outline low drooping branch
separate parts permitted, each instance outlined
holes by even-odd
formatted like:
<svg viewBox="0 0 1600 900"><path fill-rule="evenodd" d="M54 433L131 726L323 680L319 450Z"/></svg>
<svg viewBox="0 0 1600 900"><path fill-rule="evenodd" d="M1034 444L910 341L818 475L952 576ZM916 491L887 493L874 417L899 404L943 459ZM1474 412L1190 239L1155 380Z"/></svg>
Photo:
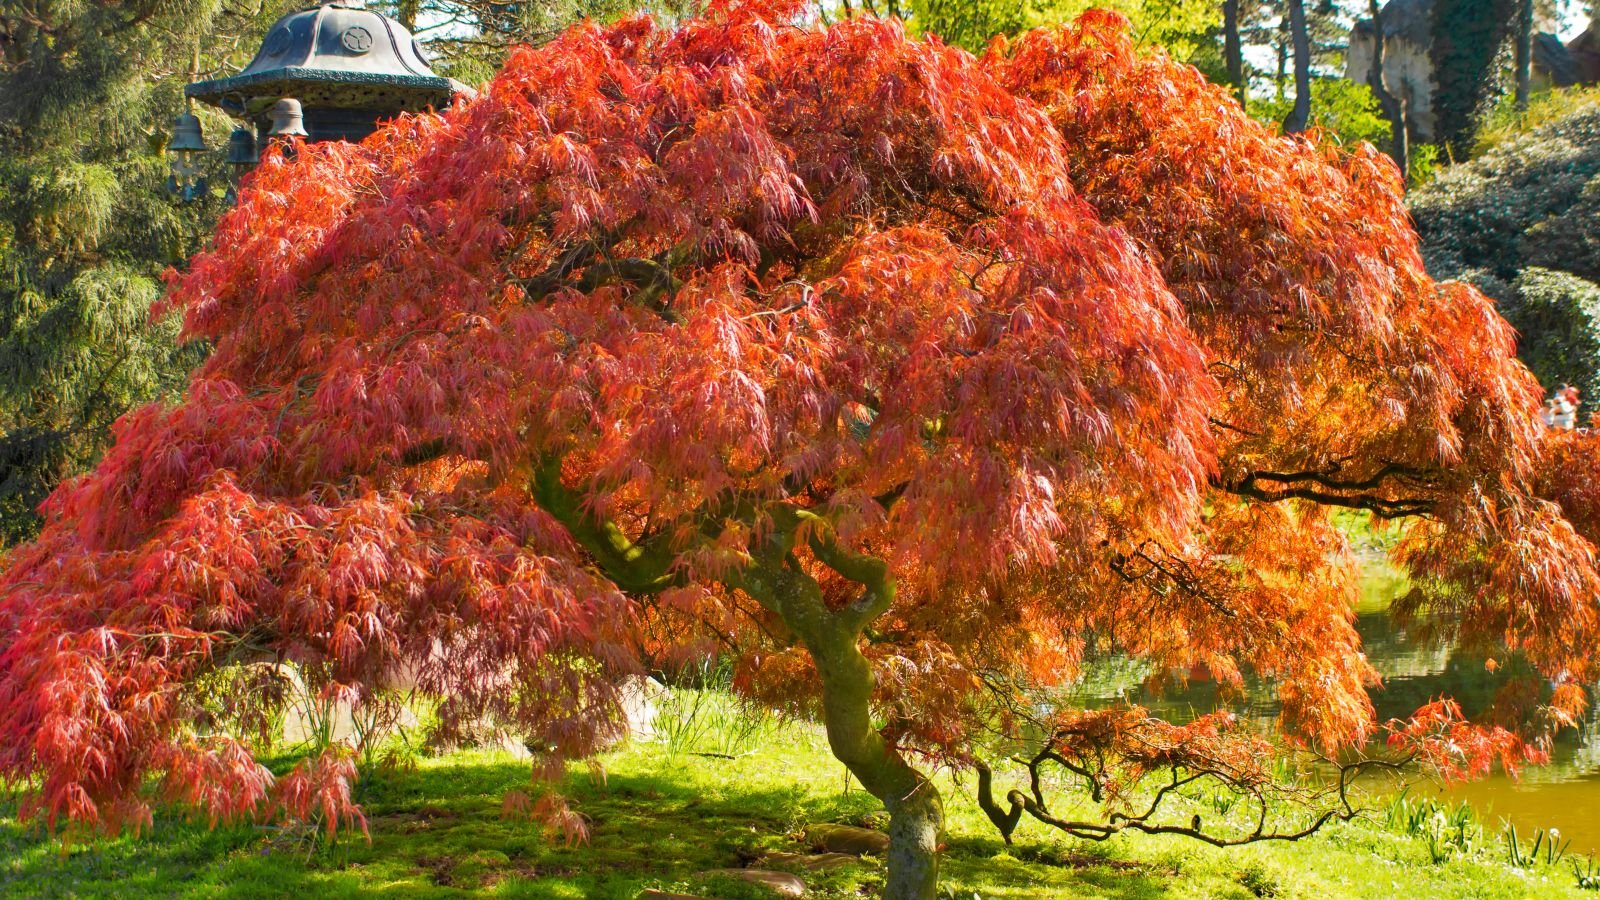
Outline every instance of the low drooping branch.
<svg viewBox="0 0 1600 900"><path fill-rule="evenodd" d="M1327 771L1317 783L1281 781L1266 763L1276 749L1258 737L1232 734L1232 717L1207 716L1188 726L1175 726L1150 717L1137 707L1086 713L1066 721L1031 757L1016 758L1028 775L1029 791L1013 789L1006 793L1004 806L994 798L994 773L984 761L975 759L978 804L1009 845L1024 815L1077 838L1102 841L1124 832L1182 835L1222 848L1266 841L1293 841L1308 837L1334 821L1349 821L1364 811L1353 802L1349 789L1356 778L1368 769L1402 770L1412 758L1386 759L1363 756L1342 760L1307 752L1308 759ZM1192 813L1187 822L1161 816L1165 804L1187 788L1208 788L1227 801L1217 807L1226 814L1236 802L1246 802L1254 813L1254 823L1244 831L1209 830L1200 813ZM1053 763L1083 785L1092 800L1107 807L1103 818L1075 819L1054 814L1046 799L1044 766ZM1276 808L1300 810L1311 817L1299 828L1269 827ZM1166 775L1146 801L1135 803L1135 793L1157 772Z"/></svg>
<svg viewBox="0 0 1600 900"><path fill-rule="evenodd" d="M1428 490L1434 484L1427 474L1410 467L1392 463L1383 466L1366 478L1341 478L1337 465L1328 469L1293 472L1255 471L1224 485L1224 489L1237 495L1268 502L1296 499L1307 500L1318 504L1365 510L1386 519L1430 514L1437 502Z"/></svg>

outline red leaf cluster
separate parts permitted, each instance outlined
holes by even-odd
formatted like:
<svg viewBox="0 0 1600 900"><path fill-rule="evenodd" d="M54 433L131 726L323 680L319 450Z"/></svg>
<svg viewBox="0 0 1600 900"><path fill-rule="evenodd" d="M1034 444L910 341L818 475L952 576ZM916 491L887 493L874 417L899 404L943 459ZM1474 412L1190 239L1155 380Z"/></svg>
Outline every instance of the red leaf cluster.
<svg viewBox="0 0 1600 900"><path fill-rule="evenodd" d="M1486 776L1497 762L1507 774L1515 776L1524 763L1541 764L1547 760L1546 753L1528 744L1512 732L1498 726L1484 727L1468 722L1456 701L1441 698L1421 708L1408 719L1389 723L1388 745L1409 755L1415 755L1427 768L1447 781L1462 781Z"/></svg>

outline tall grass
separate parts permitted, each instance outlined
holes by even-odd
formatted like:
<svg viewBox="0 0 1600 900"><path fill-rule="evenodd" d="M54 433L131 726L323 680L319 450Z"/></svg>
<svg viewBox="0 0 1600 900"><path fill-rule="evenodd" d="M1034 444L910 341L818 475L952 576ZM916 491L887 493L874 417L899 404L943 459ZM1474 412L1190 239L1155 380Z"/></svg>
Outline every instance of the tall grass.
<svg viewBox="0 0 1600 900"><path fill-rule="evenodd" d="M1485 115L1474 138L1470 156L1475 159L1516 136L1600 103L1600 87L1585 87L1553 88L1533 94L1526 110L1518 112L1511 97L1506 97Z"/></svg>
<svg viewBox="0 0 1600 900"><path fill-rule="evenodd" d="M1513 866L1519 868L1530 868L1541 863L1548 865L1555 865L1564 857L1571 843L1570 839L1564 843L1560 843L1560 832L1555 829L1537 831L1531 847L1519 841L1517 831L1514 825L1510 825L1506 835L1508 862ZM1541 846L1545 849L1541 855Z"/></svg>
<svg viewBox="0 0 1600 900"><path fill-rule="evenodd" d="M777 713L736 696L731 690L732 670L725 662L709 660L701 664L701 669L680 682L688 686L667 687L655 700L655 714L650 726L650 739L661 746L670 757L688 754L728 758L735 758L756 752L781 733L785 723Z"/></svg>
<svg viewBox="0 0 1600 900"><path fill-rule="evenodd" d="M1390 802L1385 811L1385 820L1388 828L1401 834L1422 839L1426 843L1431 861L1436 865L1445 863L1454 857L1475 855L1482 846L1483 828L1474 809L1467 803L1463 802L1453 807L1426 799L1414 799L1402 794Z"/></svg>

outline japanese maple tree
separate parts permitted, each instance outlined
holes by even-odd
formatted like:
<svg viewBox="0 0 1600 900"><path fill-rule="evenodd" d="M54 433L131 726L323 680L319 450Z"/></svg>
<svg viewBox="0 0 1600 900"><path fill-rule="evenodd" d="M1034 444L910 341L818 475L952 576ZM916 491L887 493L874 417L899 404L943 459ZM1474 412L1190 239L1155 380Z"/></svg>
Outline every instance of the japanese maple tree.
<svg viewBox="0 0 1600 900"><path fill-rule="evenodd" d="M1563 686L1546 706L1572 715L1596 673L1595 482L1569 476L1597 458L1580 437L1553 455L1535 417L1540 388L1513 356L1513 334L1479 293L1425 274L1391 162L1367 146L1346 154L1262 128L1192 69L1136 52L1120 18L1102 12L973 56L875 19L804 28L795 5L723 2L671 32L643 18L575 28L543 48L519 50L480 95L439 116L405 117L360 145L324 144L271 153L165 301L214 349L180 403L129 413L100 467L50 496L42 536L8 556L0 591L0 777L30 786L33 815L111 828L148 822L151 802L180 801L217 820L280 812L355 825L348 758L322 755L277 781L253 759L245 732L196 726L202 683L243 717L274 701L245 675L262 659L296 662L325 694L360 706L402 679L438 700L445 732L493 723L560 760L588 755L621 729L620 688L655 658L709 643L738 661L737 687L757 699L820 716L835 754L890 811L889 896L932 897L941 807L926 762L969 763L974 728L994 724L997 687L1064 683L1078 675L1089 641L1237 686L1248 669L1276 683L1286 732L1314 747L1347 748L1374 734L1370 669L1351 621L1356 565L1327 510L1343 506L1404 522L1396 557L1418 584L1408 609L1427 608L1459 636L1516 648ZM1179 745L1202 732L1116 716L1095 719Z"/></svg>

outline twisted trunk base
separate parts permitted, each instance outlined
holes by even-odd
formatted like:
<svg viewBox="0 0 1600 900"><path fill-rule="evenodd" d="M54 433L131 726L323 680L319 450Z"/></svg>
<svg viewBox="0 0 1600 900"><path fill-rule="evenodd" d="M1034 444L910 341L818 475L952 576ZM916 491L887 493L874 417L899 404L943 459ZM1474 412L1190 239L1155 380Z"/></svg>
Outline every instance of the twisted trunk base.
<svg viewBox="0 0 1600 900"><path fill-rule="evenodd" d="M938 880L938 840L943 821L942 807L936 787L872 726L871 703L875 680L871 663L858 646L865 626L892 605L894 583L882 561L841 550L828 536L813 536L809 544L819 560L867 588L860 600L841 609L832 609L824 602L820 586L796 560L788 537L782 532L772 540L761 563L743 572L735 585L777 613L809 652L822 683L823 720L832 753L890 813L888 875L884 896L893 900L935 900Z"/></svg>
<svg viewBox="0 0 1600 900"><path fill-rule="evenodd" d="M881 800L890 815L888 869L884 897L893 900L934 900L938 881L938 842L943 823L942 803L936 787L871 726L870 701L874 680L869 661L859 651L855 634L845 632L810 648L823 684L824 722L832 751L869 793Z"/></svg>
<svg viewBox="0 0 1600 900"><path fill-rule="evenodd" d="M889 832L888 876L883 896L897 900L935 898L938 881L938 842L943 820L941 802L934 787L924 779L919 790L910 797L896 801L882 798L891 816Z"/></svg>

